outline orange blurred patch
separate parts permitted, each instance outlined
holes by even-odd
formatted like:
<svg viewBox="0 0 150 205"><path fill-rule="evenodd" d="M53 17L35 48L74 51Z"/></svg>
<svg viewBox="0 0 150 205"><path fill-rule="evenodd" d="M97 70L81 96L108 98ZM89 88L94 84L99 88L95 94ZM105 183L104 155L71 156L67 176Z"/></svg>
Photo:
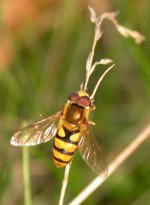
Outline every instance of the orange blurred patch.
<svg viewBox="0 0 150 205"><path fill-rule="evenodd" d="M12 52L13 54L12 50L12 46L11 44L6 37L5 38L1 38L0 41L0 69L3 69L7 67L10 63L12 59L12 55L13 57Z"/></svg>
<svg viewBox="0 0 150 205"><path fill-rule="evenodd" d="M15 47L16 39L17 41L18 37L21 43L20 46L24 46L24 39L23 41L21 40L25 37L21 34L24 34L26 30L30 29L30 25L35 25L37 29L37 33L39 33L38 30L42 33L42 26L49 28L49 24L45 23L45 25L43 25L43 21L39 21L42 17L43 16L48 13L57 6L59 1L57 0L56 1L52 0L35 0L37 1L31 0L1 0L0 2L1 18L2 26L0 40L0 70L3 66L5 67L9 65L12 60L14 53L12 50L13 46ZM43 28L43 32L45 31ZM23 33L22 31L23 28Z"/></svg>
<svg viewBox="0 0 150 205"><path fill-rule="evenodd" d="M21 24L33 19L34 19L37 14L36 8L36 4L31 0L8 0L4 1L2 6L3 16L3 21L5 29L10 31L13 30L14 30L21 25Z"/></svg>

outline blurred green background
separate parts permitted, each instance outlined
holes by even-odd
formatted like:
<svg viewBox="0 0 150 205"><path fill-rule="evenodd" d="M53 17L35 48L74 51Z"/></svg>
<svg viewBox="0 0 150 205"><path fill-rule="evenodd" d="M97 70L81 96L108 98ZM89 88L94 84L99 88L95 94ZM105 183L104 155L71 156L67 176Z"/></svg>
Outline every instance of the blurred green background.
<svg viewBox="0 0 150 205"><path fill-rule="evenodd" d="M53 114L62 109L68 95L72 92L79 89L79 85L85 80L85 62L90 51L93 39L94 30L94 26L90 21L89 12L87 8L88 1L50 0L39 0L35 1L31 0L1 0L0 7L0 100L0 204L5 205L19 205L24 204L22 153L22 149L11 146L9 143L10 138L14 132L21 128L23 121L30 122L40 119L40 115L47 116ZM118 18L120 23L130 28L135 29L143 33L147 39L143 44L139 46L134 44L133 40L124 38L118 34L110 22L105 21L103 25L104 34L96 49L95 61L101 58L112 58L117 66L107 75L100 87L95 98L96 111L92 113L91 119L97 123L93 130L96 137L102 145L106 158L108 162L112 161L136 136L149 123L150 85L150 43L149 39L150 33L149 25L150 13L150 4L148 0L129 1L121 0L108 1L100 0L95 0L90 2L98 14L108 11L120 11ZM125 205L129 204L134 205L146 205L150 204L150 155L148 142L143 144L98 190L83 203L87 205ZM58 204L59 197L64 171L64 169L58 169L54 166L51 154L52 146L52 142L30 148L30 167L32 194L32 201L34 205L51 205ZM65 205L94 178L95 174L88 168L77 152L72 164L65 200ZM89 92L91 92L100 73L105 69L101 66L95 72L89 84Z"/></svg>

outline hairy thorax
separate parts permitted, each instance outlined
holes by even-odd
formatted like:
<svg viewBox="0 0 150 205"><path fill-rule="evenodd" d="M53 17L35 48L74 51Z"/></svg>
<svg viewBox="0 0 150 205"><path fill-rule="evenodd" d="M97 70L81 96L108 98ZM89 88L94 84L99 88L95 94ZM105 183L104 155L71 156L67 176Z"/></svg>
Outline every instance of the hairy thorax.
<svg viewBox="0 0 150 205"><path fill-rule="evenodd" d="M65 106L63 116L65 121L67 121L67 122L75 125L79 125L79 123L85 121L88 116L89 110L85 109L85 108L75 104L67 103Z"/></svg>

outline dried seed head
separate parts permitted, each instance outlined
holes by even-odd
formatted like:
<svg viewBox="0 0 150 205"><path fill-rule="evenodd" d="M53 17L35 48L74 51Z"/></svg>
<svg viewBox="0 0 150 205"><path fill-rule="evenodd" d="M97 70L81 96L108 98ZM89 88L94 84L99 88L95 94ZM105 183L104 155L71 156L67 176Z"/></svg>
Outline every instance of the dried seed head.
<svg viewBox="0 0 150 205"><path fill-rule="evenodd" d="M86 76L85 83L82 83L80 87L81 91L86 91L87 89L88 83L91 75L94 71L97 65L101 64L105 65L109 64L113 62L110 58L102 59L100 61L93 63L93 58L95 53L95 49L97 42L101 37L103 33L102 28L101 30L101 25L104 19L107 19L111 21L114 25L119 33L123 36L127 38L127 37L131 37L136 41L134 42L138 44L141 43L145 40L145 37L141 34L138 32L134 30L131 30L119 24L116 18L118 14L118 12L105 13L97 17L97 16L94 10L90 5L89 8L89 9L91 17L91 23L92 21L95 25L95 31L93 43L91 52L90 53L86 62ZM97 82L92 94L90 97L90 98L94 100L94 97L98 88L104 77L114 66L114 64L113 64L104 72Z"/></svg>

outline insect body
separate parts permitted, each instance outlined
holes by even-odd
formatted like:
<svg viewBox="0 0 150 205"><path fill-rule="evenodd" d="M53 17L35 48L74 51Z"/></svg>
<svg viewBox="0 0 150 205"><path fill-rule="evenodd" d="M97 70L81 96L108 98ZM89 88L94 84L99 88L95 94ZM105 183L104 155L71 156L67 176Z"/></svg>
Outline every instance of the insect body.
<svg viewBox="0 0 150 205"><path fill-rule="evenodd" d="M77 92L75 92L71 94L68 98L68 102L66 103L60 123L58 127L57 133L55 137L55 140L53 150L53 155L56 166L61 167L65 166L65 165L71 161L74 154L78 147L81 136L83 134L81 130L82 130L82 126L87 124L88 123L88 119L89 111L93 109L94 109L94 105L92 104L87 92L81 91Z"/></svg>
<svg viewBox="0 0 150 205"><path fill-rule="evenodd" d="M95 109L95 106L89 96L87 92L80 90L79 92L75 92L70 95L67 102L64 107L63 111L61 111L52 116L45 118L40 121L30 125L15 133L12 137L10 141L12 145L17 146L31 146L40 144L46 142L50 140L54 137L53 153L54 164L58 167L63 167L67 165L72 159L76 150L79 148L81 156L86 162L93 170L93 171L102 176L107 176L107 164L102 152L94 136L91 131L89 126L94 123L88 120L89 112ZM57 128L55 125L59 120Z"/></svg>
<svg viewBox="0 0 150 205"><path fill-rule="evenodd" d="M114 65L110 66L102 75L99 79L93 91L92 95L89 95L87 91L87 86L91 75L95 69L96 65L101 64L107 64L113 61L109 59L104 59L98 62L92 64L96 43L101 36L101 33L99 32L99 28L101 24L101 20L98 18L94 20L96 26L93 46L86 63L86 76L85 83L81 84L80 90L69 95L67 103L65 105L63 110L49 117L43 119L22 129L14 134L11 139L11 144L15 146L31 146L40 144L49 141L54 137L53 154L54 163L58 167L63 167L67 165L72 159L76 150L79 149L80 153L82 157L94 172L101 176L106 177L107 175L107 164L100 147L96 141L95 137L91 131L90 126L96 123L89 121L89 112L95 109L94 100L94 96L102 80L107 73ZM92 19L96 18L94 15ZM56 126L57 121L58 125Z"/></svg>

